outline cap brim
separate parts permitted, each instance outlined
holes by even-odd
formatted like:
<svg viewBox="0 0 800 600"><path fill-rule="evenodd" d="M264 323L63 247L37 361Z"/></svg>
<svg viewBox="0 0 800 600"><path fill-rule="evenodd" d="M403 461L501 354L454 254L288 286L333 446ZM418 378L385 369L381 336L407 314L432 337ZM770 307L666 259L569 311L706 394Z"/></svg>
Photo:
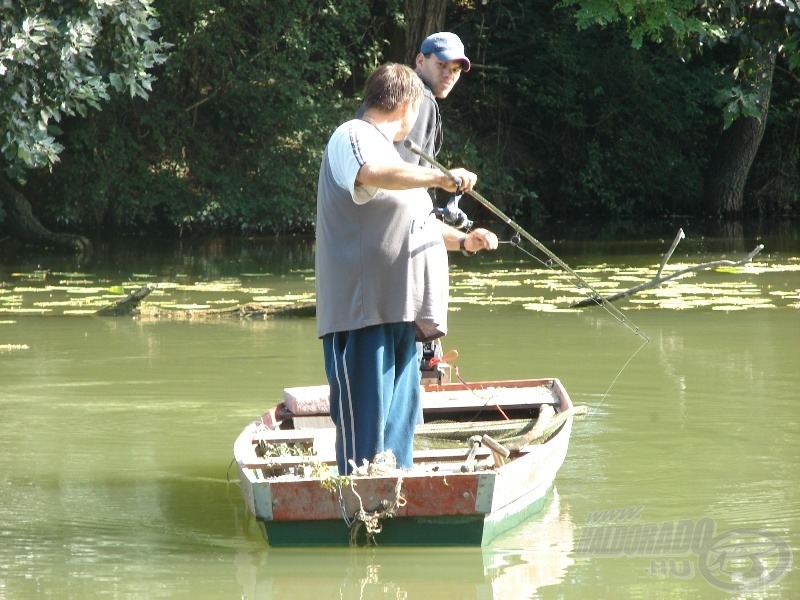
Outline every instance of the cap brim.
<svg viewBox="0 0 800 600"><path fill-rule="evenodd" d="M462 70L465 72L469 71L471 67L471 64L468 58L462 55L458 54L450 54L446 52L435 52L435 55L441 60L445 62L456 61L460 62L462 66Z"/></svg>

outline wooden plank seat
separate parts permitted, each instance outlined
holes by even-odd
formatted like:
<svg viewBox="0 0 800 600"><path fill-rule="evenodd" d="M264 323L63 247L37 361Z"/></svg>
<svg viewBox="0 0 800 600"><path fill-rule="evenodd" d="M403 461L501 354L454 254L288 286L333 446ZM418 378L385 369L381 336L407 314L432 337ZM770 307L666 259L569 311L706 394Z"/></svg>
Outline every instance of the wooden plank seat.
<svg viewBox="0 0 800 600"><path fill-rule="evenodd" d="M280 470L299 467L305 465L319 464L331 466L336 466L336 457L329 455L310 455L304 456L290 455L259 458L255 454L244 461L242 466L252 469ZM466 448L418 450L414 452L414 463L465 461L470 451ZM476 460L489 457L492 452L487 448L481 447L476 450L475 455Z"/></svg>
<svg viewBox="0 0 800 600"><path fill-rule="evenodd" d="M469 389L453 384L442 386L430 386L422 391L422 400L423 410L427 413L437 413L463 409L476 409L498 405L505 409L530 408L546 404L559 406L560 402L556 393L550 386L542 385L531 387L498 384L497 386L482 386ZM283 406L294 416L312 416L329 414L329 387L325 385L284 388Z"/></svg>

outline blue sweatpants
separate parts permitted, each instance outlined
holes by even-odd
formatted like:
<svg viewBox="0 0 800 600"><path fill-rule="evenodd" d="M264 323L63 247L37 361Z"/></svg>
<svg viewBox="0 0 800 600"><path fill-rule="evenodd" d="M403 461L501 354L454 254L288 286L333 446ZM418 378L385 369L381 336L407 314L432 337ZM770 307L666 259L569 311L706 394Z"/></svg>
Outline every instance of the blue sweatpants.
<svg viewBox="0 0 800 600"><path fill-rule="evenodd" d="M402 322L372 326L356 330L328 334L322 337L326 372L330 388L330 414L337 428L336 447L337 464L340 474L349 474L352 470L349 459L360 466L364 458L371 463L376 455L389 449L395 454L398 468L410 468L413 464L413 436L420 409L420 375L413 323Z"/></svg>

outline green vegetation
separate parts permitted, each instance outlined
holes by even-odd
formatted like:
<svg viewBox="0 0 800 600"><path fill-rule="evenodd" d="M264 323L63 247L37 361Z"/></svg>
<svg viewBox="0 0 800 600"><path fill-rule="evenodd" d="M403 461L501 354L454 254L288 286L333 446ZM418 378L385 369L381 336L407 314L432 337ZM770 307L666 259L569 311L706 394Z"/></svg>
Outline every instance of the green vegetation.
<svg viewBox="0 0 800 600"><path fill-rule="evenodd" d="M266 274L182 281L188 278L180 272L161 277L153 274L137 274L122 281L76 273L34 271L11 273L6 286L0 288L0 326L23 316L89 316L149 282L155 289L142 304L142 321L167 319L152 309L169 309L174 320L179 313L239 306L251 302L281 306L314 301L313 283L299 270L280 276L282 289L267 287L268 282L275 283L275 275ZM618 302L622 310L668 309L673 310L739 310L763 308L800 308L800 290L797 285L800 257L793 256L780 261L767 258L736 267L720 267L671 280ZM570 308L572 304L586 298L568 273L543 267L531 268L529 260L492 261L490 272L465 270L461 264L451 265L450 310L458 311L467 306L515 306L537 312L577 312L595 310ZM659 265L629 266L603 264L594 266L576 266L576 270L600 295L607 296L651 280ZM664 276L698 263L693 261L672 264L665 270ZM0 346L0 351L18 349ZM234 312L226 318L238 318Z"/></svg>
<svg viewBox="0 0 800 600"><path fill-rule="evenodd" d="M655 2L632 3L625 0L562 0L563 6L577 7L577 22L581 28L597 25L620 24L627 30L635 48L641 48L645 40L658 44L666 43L672 46L681 58L722 47L715 57L715 62L727 81L714 97L715 103L722 108L723 130L712 153L705 181L704 197L709 208L721 214L738 214L742 212L746 182L766 128L776 66L790 71L800 66L800 7L796 0L693 0L663 0ZM794 164L798 155L794 149Z"/></svg>
<svg viewBox="0 0 800 600"><path fill-rule="evenodd" d="M220 230L246 234L309 231L314 227L317 171L324 144L334 127L355 112L365 74L388 57L407 54L387 43L389 29L410 26L416 16L402 13L401 2L366 3L359 0L237 1L123 0L78 4L26 1L0 3L0 76L6 85L0 93L3 110L3 172L31 204L34 213L49 229L96 235L188 235ZM446 130L444 164L464 164L479 173L481 193L523 224L545 215L560 217L658 217L671 214L794 215L800 214L800 116L797 43L800 26L796 2L716 3L659 1L641 4L594 0L532 0L484 2L448 1L443 28L459 32L475 65L441 107ZM753 154L749 173L726 174L719 147ZM761 130L756 146L729 137L738 123ZM8 187L1 186L0 228L11 228ZM767 98L758 60L773 57ZM740 195L740 205L719 198L723 186Z"/></svg>

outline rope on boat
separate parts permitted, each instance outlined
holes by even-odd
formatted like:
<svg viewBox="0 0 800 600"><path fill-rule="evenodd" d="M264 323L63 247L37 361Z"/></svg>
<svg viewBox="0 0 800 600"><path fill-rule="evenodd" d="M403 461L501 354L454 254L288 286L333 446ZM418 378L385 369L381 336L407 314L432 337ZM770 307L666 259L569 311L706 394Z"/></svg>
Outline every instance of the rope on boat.
<svg viewBox="0 0 800 600"><path fill-rule="evenodd" d="M429 423L417 426L415 438L467 441L470 450L474 449L473 438L478 437L482 444L491 449L496 466L501 466L510 454L518 452L527 445L543 444L553 436L569 418L583 416L589 413L589 406L573 406L557 414L551 405L545 404L540 410L537 419L515 419L498 423L489 421L470 423L445 422Z"/></svg>
<svg viewBox="0 0 800 600"><path fill-rule="evenodd" d="M514 443L508 445L508 449L512 452L518 451L525 446L542 443L546 441L571 417L588 415L589 409L586 405L582 405L580 406L573 406L564 411L557 414L551 419L539 427L534 426L528 433L522 436Z"/></svg>
<svg viewBox="0 0 800 600"><path fill-rule="evenodd" d="M570 417L587 415L590 409L586 406L575 406L554 415L553 408L544 404L537 419L517 419L501 422L437 422L418 425L415 434L421 438L466 441L471 435L480 434L488 436L492 439L503 442L512 451L516 451L525 446L542 443L548 440L563 424Z"/></svg>
<svg viewBox="0 0 800 600"><path fill-rule="evenodd" d="M466 433L482 432L483 436L469 435L470 454L461 471L474 470L474 453L481 442L492 450L497 466L501 465L510 454L518 452L525 446L544 443L570 418L588 414L588 406L573 406L557 415L551 405L543 405L536 420L520 419L498 423L486 422L458 423L433 423L418 426L416 435L452 439L462 439ZM339 502L343 518L349 529L349 546L357 546L360 533L363 528L366 546L377 546L375 536L381 532L384 520L394 517L399 509L406 505L407 501L402 492L403 471L396 468L396 458L390 449L375 456L371 463L364 459L362 465L358 467L351 459L352 475L361 476L397 476L393 500L383 499L377 509L369 511L364 508L363 501L355 488L355 481L350 478L350 488L360 505L351 518L347 516L341 485L337 483ZM487 434L489 430L505 443L500 443Z"/></svg>
<svg viewBox="0 0 800 600"><path fill-rule="evenodd" d="M382 531L382 520L394 517L398 509L406 505L406 500L401 491L403 477L399 476L396 483L395 490L395 497L393 503L385 499L381 501L381 508L373 511L366 511L361 502L361 497L353 490L359 500L360 506L359 510L354 515L350 528L350 546L357 546L359 532L363 527L365 531L366 541L366 545L376 545L375 536Z"/></svg>
<svg viewBox="0 0 800 600"><path fill-rule="evenodd" d="M379 509L368 511L364 507L362 498L355 488L355 482L350 479L350 489L358 500L360 506L351 519L347 517L342 494L339 489L339 500L344 520L350 531L349 542L350 546L358 546L359 533L363 527L365 534L365 546L377 546L375 536L381 532L383 520L394 517L398 509L404 506L407 501L402 492L403 471L396 468L396 458L391 449L377 454L371 463L364 459L362 465L358 467L351 459L350 463L353 468L352 475L361 476L397 476L394 494L394 500L390 501L386 499L381 500Z"/></svg>

